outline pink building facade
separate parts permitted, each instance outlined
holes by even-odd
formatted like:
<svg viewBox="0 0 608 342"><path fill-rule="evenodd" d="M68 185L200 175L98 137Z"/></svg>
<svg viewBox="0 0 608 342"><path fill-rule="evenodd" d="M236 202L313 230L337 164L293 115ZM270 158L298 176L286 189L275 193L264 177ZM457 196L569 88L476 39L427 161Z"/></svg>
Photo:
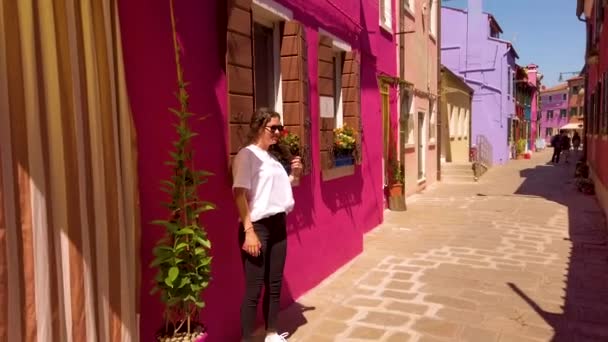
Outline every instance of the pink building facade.
<svg viewBox="0 0 608 342"><path fill-rule="evenodd" d="M280 46L279 65L274 65L282 87L281 101L274 101L275 108L284 113L284 123L303 136L308 143L307 173L295 189L296 209L288 218L289 244L283 294L283 306L291 303L362 251L364 234L382 222L384 206L382 158L383 123L381 113L385 106L393 123L398 121L398 93L395 85L388 88L388 104L381 104L378 75L398 76L395 37L396 19L394 15L388 21L382 14L387 5L394 9L395 1L339 1L269 0L209 1L181 0L175 2L178 32L184 53L185 78L189 83L191 111L207 118L194 124L200 136L196 138L196 165L215 174L202 188L201 197L216 204L218 208L204 217L203 222L213 244L212 282L205 294L206 305L202 319L209 329L211 341L237 341L239 337L238 320L243 288L242 270L237 235L237 213L232 201L229 161L240 141L244 116L253 109L250 88L260 85L252 61L251 36L270 31L268 43L276 50ZM123 37L126 78L137 135L141 220L141 341L150 341L161 322L161 301L149 294L155 271L147 267L152 258L151 249L162 231L147 223L166 215L161 205L166 196L159 188L159 181L169 176L170 170L163 164L173 139L172 116L166 109L174 106L175 75L168 2L150 2L133 0L119 2ZM342 122L354 126L361 134L359 150L362 158L356 164L340 168L329 165L326 147L327 131ZM344 84L334 93L323 84L334 75L327 71L326 54L345 56L343 74L336 76ZM342 117L329 118L323 103L332 94L337 98L339 92L344 105ZM287 57L299 66L291 70ZM279 45L273 45L274 39L283 39Z"/></svg>
<svg viewBox="0 0 608 342"><path fill-rule="evenodd" d="M578 0L576 14L580 19L584 19L587 31L586 43L586 51L584 73L585 81L584 98L584 145L586 159L590 169L590 177L594 182L595 192L599 202L604 211L608 216L608 14L607 16L608 6L605 1L593 0Z"/></svg>
<svg viewBox="0 0 608 342"><path fill-rule="evenodd" d="M544 89L540 92L541 100L540 135L541 138L545 139L546 144L549 144L552 136L558 133L560 128L569 122L568 107L568 86L566 82L553 87Z"/></svg>
<svg viewBox="0 0 608 342"><path fill-rule="evenodd" d="M439 105L438 88L438 71L440 28L440 7L437 0L411 0L409 1L398 1L399 13L404 13L399 17L399 44L400 72L402 79L411 84L400 93L400 125L399 129L401 133L401 157L404 162L405 188L407 196L420 191L437 180L439 135L438 124L438 109Z"/></svg>

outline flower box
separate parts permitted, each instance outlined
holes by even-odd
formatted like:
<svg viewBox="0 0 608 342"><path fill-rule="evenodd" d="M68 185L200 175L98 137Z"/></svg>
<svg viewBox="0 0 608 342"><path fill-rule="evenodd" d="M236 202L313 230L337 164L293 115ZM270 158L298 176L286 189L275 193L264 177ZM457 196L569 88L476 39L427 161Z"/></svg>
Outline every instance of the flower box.
<svg viewBox="0 0 608 342"><path fill-rule="evenodd" d="M350 156L336 156L334 160L334 165L337 167L354 165L354 158L351 154Z"/></svg>

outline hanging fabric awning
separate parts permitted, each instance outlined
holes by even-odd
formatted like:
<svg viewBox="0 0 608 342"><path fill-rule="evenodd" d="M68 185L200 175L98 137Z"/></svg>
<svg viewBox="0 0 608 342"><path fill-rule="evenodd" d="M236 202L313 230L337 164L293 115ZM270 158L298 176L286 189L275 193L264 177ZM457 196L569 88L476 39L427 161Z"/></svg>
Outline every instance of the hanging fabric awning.
<svg viewBox="0 0 608 342"><path fill-rule="evenodd" d="M560 128L560 129L569 130L574 130L581 129L583 128L583 124L581 123L568 123Z"/></svg>

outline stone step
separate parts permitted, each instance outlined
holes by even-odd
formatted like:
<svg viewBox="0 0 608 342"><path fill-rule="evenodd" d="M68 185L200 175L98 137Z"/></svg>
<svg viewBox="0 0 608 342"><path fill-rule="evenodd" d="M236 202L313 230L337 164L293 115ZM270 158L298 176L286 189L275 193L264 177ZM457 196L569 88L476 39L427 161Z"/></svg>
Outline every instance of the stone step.
<svg viewBox="0 0 608 342"><path fill-rule="evenodd" d="M443 170L471 170L472 168L472 164L470 163L443 163L445 164L441 164L442 171Z"/></svg>
<svg viewBox="0 0 608 342"><path fill-rule="evenodd" d="M441 181L449 183L454 182L474 182L474 176L471 172L471 174L465 175L446 175L442 174L441 177Z"/></svg>
<svg viewBox="0 0 608 342"><path fill-rule="evenodd" d="M441 174L444 175L471 175L473 174L473 170L471 168L467 169L446 169L442 168L441 170Z"/></svg>

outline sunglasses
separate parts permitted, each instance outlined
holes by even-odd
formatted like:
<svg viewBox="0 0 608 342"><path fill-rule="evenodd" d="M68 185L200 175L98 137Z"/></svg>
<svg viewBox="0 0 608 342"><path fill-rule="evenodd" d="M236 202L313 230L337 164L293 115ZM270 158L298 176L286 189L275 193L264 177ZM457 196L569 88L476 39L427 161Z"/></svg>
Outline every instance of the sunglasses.
<svg viewBox="0 0 608 342"><path fill-rule="evenodd" d="M268 129L271 133L276 132L282 132L284 130L284 126L282 125L274 125L270 126L266 126L265 128Z"/></svg>

